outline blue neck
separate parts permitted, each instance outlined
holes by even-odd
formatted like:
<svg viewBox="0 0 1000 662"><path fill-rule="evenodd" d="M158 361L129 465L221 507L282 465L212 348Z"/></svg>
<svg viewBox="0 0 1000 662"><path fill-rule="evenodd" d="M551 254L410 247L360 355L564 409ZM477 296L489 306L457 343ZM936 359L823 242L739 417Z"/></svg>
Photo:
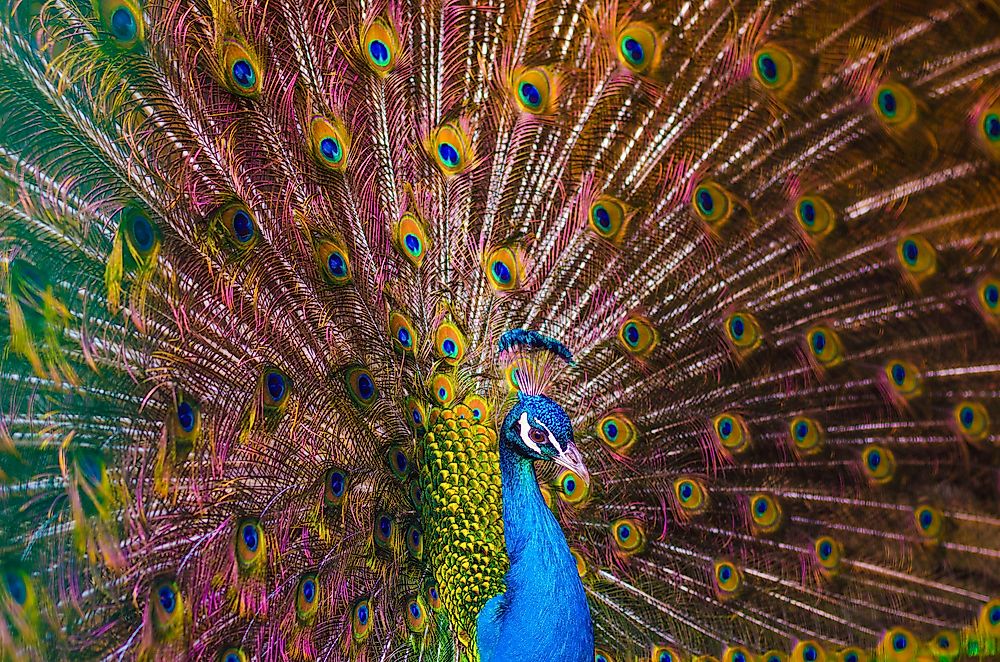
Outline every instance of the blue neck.
<svg viewBox="0 0 1000 662"><path fill-rule="evenodd" d="M532 461L521 456L502 440L499 446L502 483L504 533L510 568L505 580L506 592L492 600L482 612L479 625L480 653L483 662L498 660L558 660L562 662L588 662L593 660L594 651L592 623L584 589L561 527L544 501L539 490Z"/></svg>

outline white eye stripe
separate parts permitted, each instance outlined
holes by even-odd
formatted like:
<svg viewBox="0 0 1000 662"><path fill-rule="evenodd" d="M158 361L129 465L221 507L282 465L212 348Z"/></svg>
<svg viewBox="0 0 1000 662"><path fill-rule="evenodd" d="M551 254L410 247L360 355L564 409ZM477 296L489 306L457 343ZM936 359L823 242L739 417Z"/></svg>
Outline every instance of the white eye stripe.
<svg viewBox="0 0 1000 662"><path fill-rule="evenodd" d="M561 454L563 450L554 435L551 431L543 422L536 418L536 422L547 432L548 438L549 443L556 449L557 453Z"/></svg>
<svg viewBox="0 0 1000 662"><path fill-rule="evenodd" d="M519 432L521 439L527 447L540 454L541 454L541 449L530 437L531 425L528 421L528 413L524 411L518 420L520 429Z"/></svg>

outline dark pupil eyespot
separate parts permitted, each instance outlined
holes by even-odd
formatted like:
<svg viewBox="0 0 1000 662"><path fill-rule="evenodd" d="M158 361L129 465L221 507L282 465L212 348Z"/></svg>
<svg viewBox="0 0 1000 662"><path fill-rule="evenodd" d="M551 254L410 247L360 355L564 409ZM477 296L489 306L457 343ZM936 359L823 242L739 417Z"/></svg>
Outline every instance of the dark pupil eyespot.
<svg viewBox="0 0 1000 662"><path fill-rule="evenodd" d="M111 32L116 39L123 42L132 40L136 35L136 23L131 11L125 7L120 7L113 12L111 19Z"/></svg>
<svg viewBox="0 0 1000 662"><path fill-rule="evenodd" d="M734 337L738 339L742 337L745 330L745 326L743 320L740 318L734 318L731 324L731 329Z"/></svg>
<svg viewBox="0 0 1000 662"><path fill-rule="evenodd" d="M410 611L411 615L415 618L420 618L420 610L418 605L414 602L415 603L410 603Z"/></svg>
<svg viewBox="0 0 1000 662"><path fill-rule="evenodd" d="M720 424L720 432L723 437L729 437L731 434L733 429L733 425L731 421L725 418Z"/></svg>
<svg viewBox="0 0 1000 662"><path fill-rule="evenodd" d="M911 240L904 242L903 250L904 256L909 264L913 264L917 260L919 252L917 245Z"/></svg>
<svg viewBox="0 0 1000 662"><path fill-rule="evenodd" d="M626 328L626 340L632 345L636 345L639 340L639 332L637 327L634 323L630 323Z"/></svg>
<svg viewBox="0 0 1000 662"><path fill-rule="evenodd" d="M644 53L642 45L636 40L630 37L625 39L624 44L624 48L627 56L630 61L636 64L641 63L644 58Z"/></svg>
<svg viewBox="0 0 1000 662"><path fill-rule="evenodd" d="M832 545L828 542L823 542L820 547L820 554L822 558L826 559L831 555L832 551Z"/></svg>
<svg viewBox="0 0 1000 662"><path fill-rule="evenodd" d="M459 159L459 155L455 147L448 143L441 143L438 148L439 155L444 163L449 166L454 166L458 164Z"/></svg>
<svg viewBox="0 0 1000 662"><path fill-rule="evenodd" d="M420 410L414 409L412 412L412 418L415 423L420 423L421 421L421 415L419 411ZM474 414L476 413L475 411Z"/></svg>
<svg viewBox="0 0 1000 662"><path fill-rule="evenodd" d="M903 366L899 364L895 364L892 368L892 376L897 385L902 385L905 379L906 374Z"/></svg>
<svg viewBox="0 0 1000 662"><path fill-rule="evenodd" d="M243 88L249 88L253 86L255 81L255 75L252 65L245 59L238 59L232 66L232 70L233 78L238 85Z"/></svg>
<svg viewBox="0 0 1000 662"><path fill-rule="evenodd" d="M239 662L238 656L235 654L230 653L225 658L226 662Z"/></svg>
<svg viewBox="0 0 1000 662"><path fill-rule="evenodd" d="M99 462L93 457L88 455L83 457L79 462L80 469L85 477L93 484L96 485L101 482L101 467Z"/></svg>
<svg viewBox="0 0 1000 662"><path fill-rule="evenodd" d="M991 623L995 624L1000 622L1000 607L992 607L990 613L990 619Z"/></svg>
<svg viewBox="0 0 1000 662"><path fill-rule="evenodd" d="M363 625L367 624L369 612L366 606L362 605L358 610L357 614L359 623Z"/></svg>
<svg viewBox="0 0 1000 662"><path fill-rule="evenodd" d="M523 99L527 105L534 107L538 106L541 100L540 93L537 87L530 83L525 82L521 84L520 91Z"/></svg>
<svg viewBox="0 0 1000 662"><path fill-rule="evenodd" d="M893 641L893 645L896 650L902 650L906 648L907 644L907 638L903 635L899 634L894 637Z"/></svg>
<svg viewBox="0 0 1000 662"><path fill-rule="evenodd" d="M405 347L409 347L411 342L410 338L410 334L406 328L400 328L397 335L400 343Z"/></svg>
<svg viewBox="0 0 1000 662"><path fill-rule="evenodd" d="M371 377L367 373L362 373L358 378L357 382L358 390L358 395L364 400L370 400L374 395L375 387Z"/></svg>
<svg viewBox="0 0 1000 662"><path fill-rule="evenodd" d="M376 39L369 42L369 52L373 60L378 64L384 66L389 60L389 50L385 43Z"/></svg>
<svg viewBox="0 0 1000 662"><path fill-rule="evenodd" d="M880 101L883 112L890 117L896 113L897 107L897 103L894 94L890 91L883 91L880 96Z"/></svg>
<svg viewBox="0 0 1000 662"><path fill-rule="evenodd" d="M758 63L760 72L763 78L769 82L774 82L778 77L777 65L774 59L770 56L765 54L759 58Z"/></svg>
<svg viewBox="0 0 1000 662"><path fill-rule="evenodd" d="M758 515L764 514L768 509L768 504L766 500L761 499L756 502L755 509Z"/></svg>
<svg viewBox="0 0 1000 662"><path fill-rule="evenodd" d="M809 662L814 662L817 658L817 650L811 646L807 646L804 651L803 658Z"/></svg>
<svg viewBox="0 0 1000 662"><path fill-rule="evenodd" d="M413 234L407 234L404 239L405 246L411 253L415 254L419 252L421 247L420 240L418 237Z"/></svg>
<svg viewBox="0 0 1000 662"><path fill-rule="evenodd" d="M5 573L4 578L4 582L11 597L18 605L23 605L27 598L27 587L22 577L15 573Z"/></svg>
<svg viewBox="0 0 1000 662"><path fill-rule="evenodd" d="M476 419L480 419L482 414L480 409L477 408L472 410L473 417Z"/></svg>
<svg viewBox="0 0 1000 662"><path fill-rule="evenodd" d="M803 202L800 208L800 214L804 222L808 225L812 225L815 221L816 215L815 206L810 202Z"/></svg>
<svg viewBox="0 0 1000 662"><path fill-rule="evenodd" d="M272 372L267 375L266 384L268 393L272 400L276 402L280 400L284 394L285 390L285 380L279 373Z"/></svg>
<svg viewBox="0 0 1000 662"><path fill-rule="evenodd" d="M594 216L598 226L607 231L611 226L611 220L610 213L602 206L597 206L594 212Z"/></svg>
<svg viewBox="0 0 1000 662"><path fill-rule="evenodd" d="M438 594L436 588L432 587L431 589L430 587L429 593L432 599L436 601L438 598Z"/></svg>
<svg viewBox="0 0 1000 662"><path fill-rule="evenodd" d="M411 540L414 547L418 546L420 541L420 533L415 530L411 534Z"/></svg>
<svg viewBox="0 0 1000 662"><path fill-rule="evenodd" d="M733 662L746 662L746 658L744 654L741 652L737 652L733 657Z"/></svg>
<svg viewBox="0 0 1000 662"><path fill-rule="evenodd" d="M397 466L401 471L406 469L407 464L407 460L405 454L401 452L397 452L395 457Z"/></svg>
<svg viewBox="0 0 1000 662"><path fill-rule="evenodd" d="M849 653L845 658L845 662L858 662L858 658L857 654L853 653Z"/></svg>
<svg viewBox="0 0 1000 662"><path fill-rule="evenodd" d="M881 455L877 452L873 452L869 454L868 463L872 469L876 469L880 465L881 461Z"/></svg>
<svg viewBox="0 0 1000 662"><path fill-rule="evenodd" d="M990 114L985 119L984 123L985 131L988 137L993 140L1000 139L1000 116L994 114Z"/></svg>
<svg viewBox="0 0 1000 662"><path fill-rule="evenodd" d="M148 219L143 216L138 215L133 217L132 226L132 234L136 244L136 248L142 251L148 250L152 247L154 239L152 227Z"/></svg>
<svg viewBox="0 0 1000 662"><path fill-rule="evenodd" d="M163 609L168 613L172 613L176 606L176 601L174 592L169 586L164 586L159 589L158 596L159 601Z"/></svg>
<svg viewBox="0 0 1000 662"><path fill-rule="evenodd" d="M722 581L728 581L731 577L732 573L731 569L727 566L722 566L719 571L719 576Z"/></svg>
<svg viewBox="0 0 1000 662"><path fill-rule="evenodd" d="M498 281L505 284L511 280L511 273L507 265L500 261L495 261L492 266L492 270Z"/></svg>
<svg viewBox="0 0 1000 662"><path fill-rule="evenodd" d="M575 482L572 478L568 478L565 482L566 493L571 493L575 491Z"/></svg>
<svg viewBox="0 0 1000 662"><path fill-rule="evenodd" d="M332 161L339 161L342 153L340 143L332 138L327 137L321 140L320 145L321 152L326 159Z"/></svg>
<svg viewBox="0 0 1000 662"><path fill-rule="evenodd" d="M448 394L446 388L442 387L438 389L438 394L441 399L445 399L446 398Z"/></svg>
<svg viewBox="0 0 1000 662"><path fill-rule="evenodd" d="M606 425L606 433L609 438L613 440L618 436L618 429L617 425L613 422L608 422Z"/></svg>
<svg viewBox="0 0 1000 662"><path fill-rule="evenodd" d="M304 599L308 603L312 603L315 597L315 583L311 580L307 580L303 585L302 591Z"/></svg>
<svg viewBox="0 0 1000 662"><path fill-rule="evenodd" d="M619 527L619 535L622 540L626 540L630 537L631 533L631 528L627 525L623 525Z"/></svg>
<svg viewBox="0 0 1000 662"><path fill-rule="evenodd" d="M244 211L240 210L235 213L233 217L233 226L234 232L238 240L245 243L252 238L254 231L253 223L249 215Z"/></svg>
<svg viewBox="0 0 1000 662"><path fill-rule="evenodd" d="M692 496L693 492L693 486L689 483L684 483L681 487L680 492L682 499L687 500Z"/></svg>
<svg viewBox="0 0 1000 662"><path fill-rule="evenodd" d="M991 306L995 306L1000 300L1000 288L994 285L989 285L985 290L985 299Z"/></svg>
<svg viewBox="0 0 1000 662"><path fill-rule="evenodd" d="M700 209L704 214L708 215L712 213L715 206L713 198L710 192L705 189L698 190L697 201Z"/></svg>
<svg viewBox="0 0 1000 662"><path fill-rule="evenodd" d="M186 432L190 432L193 430L195 421L193 409L189 403L183 401L178 405L177 413L178 421L182 428Z"/></svg>
<svg viewBox="0 0 1000 662"><path fill-rule="evenodd" d="M797 438L801 440L807 436L809 429L807 423L801 422L797 424L795 432Z"/></svg>
<svg viewBox="0 0 1000 662"><path fill-rule="evenodd" d="M938 643L939 647L945 649L950 648L950 641L947 637L943 637L939 639Z"/></svg>
<svg viewBox="0 0 1000 662"><path fill-rule="evenodd" d="M331 490L335 496L339 496L342 494L344 486L344 476L338 472L333 472L330 477L330 486Z"/></svg>
<svg viewBox="0 0 1000 662"><path fill-rule="evenodd" d="M257 532L254 526L248 524L243 529L243 538L246 548L251 552L256 551L259 541Z"/></svg>
<svg viewBox="0 0 1000 662"><path fill-rule="evenodd" d="M821 333L814 334L813 345L816 352L819 353L823 352L826 344L825 335Z"/></svg>
<svg viewBox="0 0 1000 662"><path fill-rule="evenodd" d="M933 520L933 516L931 512L927 510L922 510L919 515L919 521L921 526L926 529L931 525Z"/></svg>
<svg viewBox="0 0 1000 662"><path fill-rule="evenodd" d="M454 356L457 351L457 346L455 342L451 339L447 339L442 343L442 347L446 356Z"/></svg>
<svg viewBox="0 0 1000 662"><path fill-rule="evenodd" d="M382 517L379 521L379 528L380 532L384 538L389 538L391 531L391 524L390 520L386 517Z"/></svg>
<svg viewBox="0 0 1000 662"><path fill-rule="evenodd" d="M332 275L336 277L343 277L347 275L346 263L342 255L337 252L332 252L328 258L328 267Z"/></svg>

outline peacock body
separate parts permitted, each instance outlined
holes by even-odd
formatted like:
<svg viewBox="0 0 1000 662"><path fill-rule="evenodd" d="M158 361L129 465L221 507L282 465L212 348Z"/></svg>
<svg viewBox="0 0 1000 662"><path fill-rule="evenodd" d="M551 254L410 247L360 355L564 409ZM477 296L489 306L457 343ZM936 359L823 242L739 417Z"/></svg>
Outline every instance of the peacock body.
<svg viewBox="0 0 1000 662"><path fill-rule="evenodd" d="M637 3L564 0L351 0L345 3L242 0L15 0L4 5L0 49L0 654L3 659L422 660L501 662L1000 660L1000 181L1000 8L990 0L710 0Z"/></svg>

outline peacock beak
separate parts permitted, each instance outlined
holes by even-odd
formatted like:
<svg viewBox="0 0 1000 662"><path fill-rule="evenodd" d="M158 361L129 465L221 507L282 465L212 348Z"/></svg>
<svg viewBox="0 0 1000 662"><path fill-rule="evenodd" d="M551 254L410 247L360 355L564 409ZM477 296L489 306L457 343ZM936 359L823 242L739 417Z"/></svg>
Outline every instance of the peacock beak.
<svg viewBox="0 0 1000 662"><path fill-rule="evenodd" d="M585 483L589 485L590 481L590 475L585 463L582 455L574 443L570 443L563 451L552 459L558 465L574 472Z"/></svg>

